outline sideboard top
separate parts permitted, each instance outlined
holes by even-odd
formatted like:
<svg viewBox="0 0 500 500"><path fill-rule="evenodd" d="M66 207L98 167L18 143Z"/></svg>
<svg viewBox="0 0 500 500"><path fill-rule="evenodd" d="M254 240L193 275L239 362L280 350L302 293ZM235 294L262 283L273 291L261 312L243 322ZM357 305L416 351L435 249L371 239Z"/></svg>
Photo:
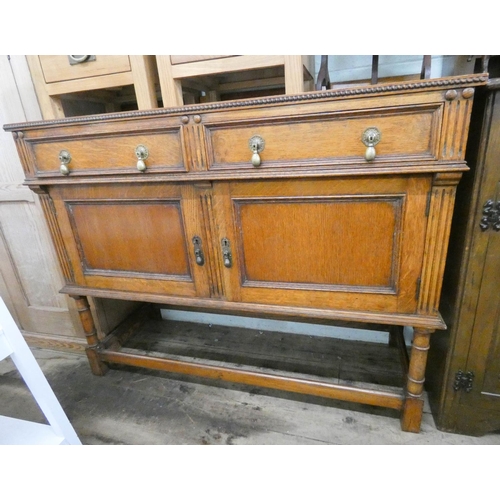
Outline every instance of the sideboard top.
<svg viewBox="0 0 500 500"><path fill-rule="evenodd" d="M247 99L188 105L172 108L160 108L148 110L122 112L72 117L53 120L35 121L21 123L7 124L3 127L5 131L14 131L47 127L58 125L82 124L103 121L121 120L130 118L149 117L183 114L193 112L203 112L222 111L239 108L282 105L315 101L364 97L371 95L384 95L428 91L444 90L457 87L486 85L488 81L488 73L481 74L463 75L452 77L420 80L365 86L345 87L331 90L308 92L299 94Z"/></svg>

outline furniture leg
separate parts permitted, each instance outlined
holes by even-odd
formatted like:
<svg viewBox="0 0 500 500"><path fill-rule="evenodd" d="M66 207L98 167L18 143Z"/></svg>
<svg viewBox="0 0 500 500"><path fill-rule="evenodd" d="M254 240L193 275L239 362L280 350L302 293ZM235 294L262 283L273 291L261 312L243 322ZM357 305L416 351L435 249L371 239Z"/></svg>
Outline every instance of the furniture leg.
<svg viewBox="0 0 500 500"><path fill-rule="evenodd" d="M399 344L398 339L399 332L398 330L402 327L391 325L388 330L389 336L389 340L388 345L391 347L398 347Z"/></svg>
<svg viewBox="0 0 500 500"><path fill-rule="evenodd" d="M430 342L430 336L433 330L415 328L414 332L408 372L405 398L401 418L401 426L404 431L419 433L420 429L423 407L423 400L422 396L427 358Z"/></svg>
<svg viewBox="0 0 500 500"><path fill-rule="evenodd" d="M70 295L76 302L78 313L84 330L88 345L86 352L90 364L91 370L94 375L104 375L108 369L107 365L102 362L99 357L98 350L100 347L100 341L97 335L97 332L88 301L85 296L74 295Z"/></svg>

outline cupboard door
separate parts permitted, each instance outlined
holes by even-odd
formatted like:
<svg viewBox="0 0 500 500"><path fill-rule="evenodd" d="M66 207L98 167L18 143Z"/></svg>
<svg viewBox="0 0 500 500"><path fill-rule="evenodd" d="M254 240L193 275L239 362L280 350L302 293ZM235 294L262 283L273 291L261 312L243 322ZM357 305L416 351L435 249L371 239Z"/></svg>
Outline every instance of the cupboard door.
<svg viewBox="0 0 500 500"><path fill-rule="evenodd" d="M498 279L500 275L500 232L495 230L495 225L498 221L498 211L492 210L485 226L481 230L480 223L484 223L485 213L485 201L490 200L496 207L500 202L500 166L498 162L500 147L498 136L500 129L500 105L497 92L492 99L495 104L492 115L492 123L484 159L485 164L481 179L483 183L478 197L479 203L476 209L473 220L475 225L474 237L471 246L472 263L471 268L475 270L479 277L473 276L472 283L477 282L479 289L473 323L467 333L470 337L466 370L475 373L471 392L460 392L460 404L498 411L500 402L500 288ZM498 412L495 420L491 419L490 424L496 423L498 429Z"/></svg>
<svg viewBox="0 0 500 500"><path fill-rule="evenodd" d="M224 251L222 239L230 258L223 263L226 294L231 301L348 310L414 313L417 305L417 288L421 270L426 222L426 202L431 180L426 177L375 178L348 179L220 182L214 187L217 200L222 259Z"/></svg>
<svg viewBox="0 0 500 500"><path fill-rule="evenodd" d="M478 301L478 308L476 313L469 356L466 371L471 371L475 374L471 393L462 395L465 403L498 410L500 394L500 297L498 281L494 278L500 276L500 234L491 232L486 256L481 289Z"/></svg>
<svg viewBox="0 0 500 500"><path fill-rule="evenodd" d="M193 238L198 237L196 250L203 250L203 242L200 234L203 226L199 218L200 210L190 187L172 184L154 184L142 185L125 184L121 185L108 185L53 187L51 193L57 213L65 249L76 284L94 288L153 293L182 296L208 296L208 285L203 268L204 262L197 263Z"/></svg>

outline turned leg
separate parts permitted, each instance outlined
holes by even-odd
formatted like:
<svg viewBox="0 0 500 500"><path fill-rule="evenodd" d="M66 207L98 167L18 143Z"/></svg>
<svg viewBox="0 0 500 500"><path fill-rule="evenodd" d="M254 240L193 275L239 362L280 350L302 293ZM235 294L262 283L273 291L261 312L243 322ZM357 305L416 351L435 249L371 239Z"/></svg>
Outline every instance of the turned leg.
<svg viewBox="0 0 500 500"><path fill-rule="evenodd" d="M408 371L405 399L401 417L401 426L404 431L419 433L420 429L423 409L423 392L425 377L425 373L427 358L430 342L430 336L433 330L415 328L414 332Z"/></svg>
<svg viewBox="0 0 500 500"><path fill-rule="evenodd" d="M92 315L88 301L85 296L80 296L70 295L76 302L78 313L84 330L88 345L86 349L86 353L90 364L91 370L94 375L104 375L108 369L107 365L105 364L99 359L98 350L100 344Z"/></svg>

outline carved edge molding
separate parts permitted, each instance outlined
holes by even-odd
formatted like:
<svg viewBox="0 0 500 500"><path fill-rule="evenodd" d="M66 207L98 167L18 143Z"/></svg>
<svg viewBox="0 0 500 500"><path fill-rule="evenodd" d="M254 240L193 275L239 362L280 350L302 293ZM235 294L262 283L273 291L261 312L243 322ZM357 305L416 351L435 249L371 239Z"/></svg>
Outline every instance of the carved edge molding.
<svg viewBox="0 0 500 500"><path fill-rule="evenodd" d="M26 176L35 176L36 174L33 166L35 165L34 158L32 158L31 152L28 146L24 140L24 135L22 131L17 132L13 132L13 137L18 153L22 168Z"/></svg>
<svg viewBox="0 0 500 500"><path fill-rule="evenodd" d="M432 188L427 228L421 279L421 292L419 297L418 310L420 314L433 314L438 313L445 262L445 258L448 248L448 239L451 227L451 219L454 207L456 188L462 174L458 172L435 174Z"/></svg>
<svg viewBox="0 0 500 500"><path fill-rule="evenodd" d="M472 107L472 97L475 89L467 88L462 93L462 98L455 98L447 99L445 106L445 112L443 118L441 143L440 148L442 159L447 160L463 160L465 156L465 147L469 126Z"/></svg>
<svg viewBox="0 0 500 500"><path fill-rule="evenodd" d="M208 161L206 155L206 150L205 146L206 142L205 135L205 127L195 120L195 124L187 124L187 121L181 128L181 139L185 165L189 171L203 171L207 169Z"/></svg>
<svg viewBox="0 0 500 500"><path fill-rule="evenodd" d="M286 95L264 98L237 100L169 108L161 108L149 110L115 113L111 113L104 115L93 115L60 119L45 121L38 121L4 125L4 131L13 131L17 129L26 129L59 124L90 123L104 119L115 120L146 116L154 116L182 114L205 111L241 108L249 106L268 105L309 101L314 100L322 100L326 98L354 97L380 93L390 93L404 91L433 90L441 88L445 89L449 87L486 84L488 80L488 73L454 78L442 78L427 80L420 80L404 83L388 84L365 87L353 87L291 95Z"/></svg>
<svg viewBox="0 0 500 500"><path fill-rule="evenodd" d="M66 283L71 283L75 281L73 270L70 264L69 257L67 253L57 220L55 207L49 194L41 187L34 188L34 190L39 196L40 201L49 229L63 275Z"/></svg>
<svg viewBox="0 0 500 500"><path fill-rule="evenodd" d="M217 242L217 231L214 226L213 205L213 198L209 191L200 193L199 198L204 218L207 223L204 228L205 230L205 240L207 243L207 252L209 256L208 262L209 266L210 280L213 285L211 288L211 298L220 298L224 296L224 289L221 264L220 260L217 256L216 251L213 245L215 240Z"/></svg>

